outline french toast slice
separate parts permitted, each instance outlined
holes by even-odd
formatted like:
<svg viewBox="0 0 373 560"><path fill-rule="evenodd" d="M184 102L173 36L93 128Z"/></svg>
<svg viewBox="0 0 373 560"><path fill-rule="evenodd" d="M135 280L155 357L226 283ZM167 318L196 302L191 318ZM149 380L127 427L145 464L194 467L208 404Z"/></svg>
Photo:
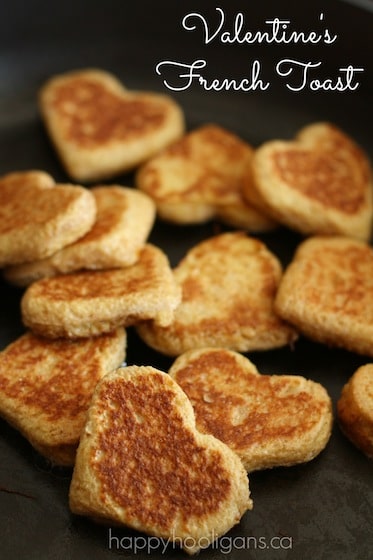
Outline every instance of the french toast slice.
<svg viewBox="0 0 373 560"><path fill-rule="evenodd" d="M98 69L82 69L58 75L49 79L42 87L39 96L40 111L48 133L53 144L65 169L71 178L79 182L95 182L110 178L133 168L146 160L183 134L185 127L183 110L170 96L158 93L127 90L117 78L108 72Z"/></svg>
<svg viewBox="0 0 373 560"><path fill-rule="evenodd" d="M179 304L181 296L180 290L175 281L167 257L162 250L150 244L146 244L140 253L138 261L134 265L123 268L95 271L82 271L38 280L27 288L21 300L21 310L24 324L39 335L54 338L62 337L73 338L93 336L111 331L120 326L129 326L141 320L152 319L158 324L168 324L172 319L175 307Z"/></svg>
<svg viewBox="0 0 373 560"><path fill-rule="evenodd" d="M297 338L295 330L278 317L273 308L274 299L281 279L282 271L281 264L262 242L241 232L230 232L217 235L203 241L192 247L173 271L175 280L182 292L182 298L169 325L163 326L151 321L141 322L136 327L138 334L150 346L166 355L177 356L188 350L208 346L226 347L237 351L262 350L280 347L289 344Z"/></svg>
<svg viewBox="0 0 373 560"><path fill-rule="evenodd" d="M262 469L299 464L312 460L324 449L331 435L333 418L331 400L324 387L315 382L296 375L261 375L251 361L241 354L223 348L207 348L189 351L178 357L170 368L169 373L185 392L190 400L195 413L197 427L201 432L213 434L236 452L249 472Z"/></svg>
<svg viewBox="0 0 373 560"><path fill-rule="evenodd" d="M252 166L253 148L237 136L225 129L214 124L209 124L197 128L185 135L145 163L136 173L136 184L138 188L149 195L155 202L159 217L167 221L179 224L193 224L205 222L215 217L230 225L250 231L268 231L276 226L275 222L251 205L242 195L243 176L247 166Z"/></svg>
<svg viewBox="0 0 373 560"><path fill-rule="evenodd" d="M90 401L97 383L105 374L121 365L125 356L126 334L123 328L95 338L72 341L62 339L51 341L28 332L12 343L0 353L0 415L23 434L37 451L55 464L63 466L70 466L74 464L76 451Z"/></svg>
<svg viewBox="0 0 373 560"><path fill-rule="evenodd" d="M252 173L248 173L243 189L243 193L249 201L281 223L304 234L340 234L367 241L371 235L373 207L372 200L372 174L369 160L360 147L345 133L330 123L321 122L306 126L299 132L293 141L273 140L262 144L254 154Z"/></svg>
<svg viewBox="0 0 373 560"><path fill-rule="evenodd" d="M352 443L370 458L373 459L373 364L367 364L357 369L343 388L337 404L337 415L342 432L347 436Z"/></svg>
<svg viewBox="0 0 373 560"><path fill-rule="evenodd" d="M294 325L299 332L315 341L369 356L373 356L372 340L373 336L373 249L367 244L361 241L341 236L314 236L303 241L299 246L292 261L285 271L275 301L275 309L283 319Z"/></svg>
<svg viewBox="0 0 373 560"><path fill-rule="evenodd" d="M12 172L0 178L0 267L41 259L52 254L81 237L91 229L96 217L96 205L93 195L86 189L80 186L55 184L53 178L41 171Z"/></svg>
<svg viewBox="0 0 373 560"><path fill-rule="evenodd" d="M87 422L81 437L70 489L70 507L73 513L90 517L98 521L116 523L162 538L181 547L191 554L199 551L239 522L245 511L252 508L247 475L238 456L213 436L201 433L196 429L193 409L185 394L169 375L149 366L127 366L105 376L97 386L88 413Z"/></svg>
<svg viewBox="0 0 373 560"><path fill-rule="evenodd" d="M138 259L140 250L142 249L153 226L155 217L155 206L151 198L136 189L118 186L99 186L89 189L95 199L97 210L96 220L90 231L71 245L66 246L56 253L42 260L7 267L4 271L4 276L7 281L19 286L24 287L39 279L72 272L83 269L104 269L129 266L134 264Z"/></svg>

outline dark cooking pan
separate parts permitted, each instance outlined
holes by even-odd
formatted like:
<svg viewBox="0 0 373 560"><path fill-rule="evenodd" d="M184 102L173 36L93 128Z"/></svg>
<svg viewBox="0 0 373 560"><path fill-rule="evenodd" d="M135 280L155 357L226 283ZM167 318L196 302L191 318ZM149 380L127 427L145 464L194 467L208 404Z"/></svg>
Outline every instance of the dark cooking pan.
<svg viewBox="0 0 373 560"><path fill-rule="evenodd" d="M43 0L3 0L0 6L0 173L28 169L43 169L59 180L68 180L47 139L38 113L36 99L38 88L50 75L77 68L97 66L115 73L127 87L172 93L185 110L188 128L212 121L230 129L254 145L273 138L290 138L299 128L314 121L329 120L344 129L372 156L372 46L373 2L315 1L311 3L265 0L259 3L245 2L142 1L100 0L54 3ZM335 422L331 439L325 451L309 464L254 473L249 477L254 507L220 544L200 553L206 558L301 559L367 559L372 557L373 534L373 463L344 438ZM16 431L0 421L0 471L1 557L8 560L109 559L117 555L160 558L184 555L170 546L165 552L161 546L129 530L97 526L87 520L71 516L67 500L71 471L50 467ZM330 349L302 338L291 348L249 355L262 373L297 373L324 384L336 405L343 384L367 358L342 350ZM216 222L201 226L178 227L157 222L150 239L165 250L175 265L189 247L225 227ZM19 308L21 292L1 281L0 345L2 349L23 331ZM172 361L145 347L130 329L127 362L131 364L150 364L166 370ZM285 264L289 262L300 237L284 228L261 237ZM248 42L246 31L268 31ZM132 184L133 178L129 174L115 180L123 185ZM226 87L225 78L235 79L236 90ZM284 33L273 38L275 24ZM296 38L290 31L305 32ZM205 81L190 76L198 73Z"/></svg>

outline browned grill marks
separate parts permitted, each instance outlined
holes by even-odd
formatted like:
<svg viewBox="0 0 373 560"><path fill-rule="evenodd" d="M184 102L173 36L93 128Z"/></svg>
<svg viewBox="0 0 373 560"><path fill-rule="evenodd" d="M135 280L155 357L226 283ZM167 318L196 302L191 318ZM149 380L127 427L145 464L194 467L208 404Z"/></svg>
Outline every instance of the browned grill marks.
<svg viewBox="0 0 373 560"><path fill-rule="evenodd" d="M112 92L93 79L78 77L65 84L59 85L54 94L53 101L53 106L59 113L63 119L65 134L68 139L86 148L98 146L108 141L121 140L136 137L161 126L165 118L164 105L143 95L131 96L121 96Z"/></svg>

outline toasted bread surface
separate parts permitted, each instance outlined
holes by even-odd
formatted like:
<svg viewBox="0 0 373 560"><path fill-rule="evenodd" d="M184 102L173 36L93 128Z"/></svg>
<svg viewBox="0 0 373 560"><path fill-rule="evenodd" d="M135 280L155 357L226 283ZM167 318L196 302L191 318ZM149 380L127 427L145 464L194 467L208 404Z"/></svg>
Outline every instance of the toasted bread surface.
<svg viewBox="0 0 373 560"><path fill-rule="evenodd" d="M308 461L317 456L325 447L330 437L332 425L332 407L331 400L324 388L319 384L300 376L290 375L260 375L253 363L241 354L221 348L206 348L187 352L177 358L168 372L185 392L190 400L195 412L197 428L204 433L210 433L228 445L241 459L245 467L249 471L281 466L288 466Z"/></svg>
<svg viewBox="0 0 373 560"><path fill-rule="evenodd" d="M337 234L349 236L367 241L371 234L373 205L372 204L372 174L368 158L351 138L331 123L315 123L302 129L293 141L273 140L265 143L256 150L253 162L253 177L248 175L247 186L242 189L247 199L284 225L306 234Z"/></svg>
<svg viewBox="0 0 373 560"><path fill-rule="evenodd" d="M137 325L137 331L147 344L165 354L176 356L188 350L205 346L225 347L238 351L261 350L283 346L295 340L296 336L295 330L289 326L274 313L273 304L282 272L280 262L266 247L263 243L240 232L231 232L218 235L201 242L190 250L174 270L174 277L182 292L182 301L175 311L173 321L167 326L161 326L149 321Z"/></svg>
<svg viewBox="0 0 373 560"><path fill-rule="evenodd" d="M181 298L180 290L175 281L166 255L158 248L150 244L146 244L139 255L139 259L134 265L123 268L98 271L84 271L42 279L31 284L24 293L21 302L22 317L25 325L38 334L51 338L66 337L70 338L91 336L110 331L119 326L130 326L138 321L153 318L158 324L168 324L172 319L174 311Z"/></svg>
<svg viewBox="0 0 373 560"><path fill-rule="evenodd" d="M333 346L338 346L357 353L373 356L372 342L373 332L373 250L369 245L361 241L339 236L315 236L304 241L298 248L292 261L283 276L275 301L275 307L278 314L297 328L300 332L314 340Z"/></svg>
<svg viewBox="0 0 373 560"><path fill-rule="evenodd" d="M180 224L200 223L216 217L231 225L252 231L266 231L275 227L274 222L247 202L242 193L242 179L246 167L252 165L253 148L238 137L220 126L209 124L194 130L172 144L142 166L136 175L136 185L154 199L159 216L168 221Z"/></svg>
<svg viewBox="0 0 373 560"><path fill-rule="evenodd" d="M73 179L79 181L95 181L109 178L137 166L184 133L184 118L183 111L175 101L167 95L151 92L129 91L110 73L97 69L84 69L55 76L46 82L40 92L40 110L48 132L66 170Z"/></svg>
<svg viewBox="0 0 373 560"><path fill-rule="evenodd" d="M29 332L19 338L0 353L0 415L21 432L30 442L36 450L56 464L66 466L73 465L81 431L85 423L86 413L96 384L105 374L119 366L125 358L126 334L122 328L115 331L95 338L78 341L58 340L52 341L36 336Z"/></svg>
<svg viewBox="0 0 373 560"><path fill-rule="evenodd" d="M337 411L339 423L343 432L352 442L356 446L373 460L373 364L367 364L357 369L350 379L345 385L342 390L340 398L337 404Z"/></svg>
<svg viewBox="0 0 373 560"><path fill-rule="evenodd" d="M240 460L228 447L211 435L202 434L196 430L193 410L187 397L169 375L149 366L128 366L109 374L98 384L89 410L87 422L80 443L70 489L70 507L74 513L121 524L174 542L190 553L196 552L238 523L244 512L252 507L249 493L247 476Z"/></svg>
<svg viewBox="0 0 373 560"><path fill-rule="evenodd" d="M146 195L135 189L118 186L98 186L90 189L95 199L97 210L96 220L90 231L74 243L63 248L56 253L45 259L13 266L4 270L4 276L6 280L19 286L26 286L36 280L82 269L104 269L129 266L136 262L154 223L155 215L155 206L152 200Z"/></svg>
<svg viewBox="0 0 373 560"><path fill-rule="evenodd" d="M85 234L93 225L96 215L96 208L95 201L91 193L82 187L69 185L56 185L51 177L44 172L36 171L27 171L8 174L0 178L0 267L18 263L26 262L45 257L51 254Z"/></svg>

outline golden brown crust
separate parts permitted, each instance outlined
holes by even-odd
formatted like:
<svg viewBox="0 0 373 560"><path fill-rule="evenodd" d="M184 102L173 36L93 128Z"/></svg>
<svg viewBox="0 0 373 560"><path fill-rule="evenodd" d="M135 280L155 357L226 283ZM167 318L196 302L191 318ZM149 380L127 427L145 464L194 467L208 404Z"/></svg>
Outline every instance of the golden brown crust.
<svg viewBox="0 0 373 560"><path fill-rule="evenodd" d="M292 375L260 375L253 364L242 355L225 349L214 348L207 348L188 352L178 357L168 372L181 387L190 399L196 415L197 428L204 433L210 433L225 443L240 456L245 468L249 471L278 466L287 466L311 460L324 449L330 437L332 425L332 409L331 400L322 386L303 377Z"/></svg>
<svg viewBox="0 0 373 560"><path fill-rule="evenodd" d="M56 464L68 466L74 464L76 450L85 421L86 413L97 382L107 373L121 364L125 356L126 334L122 328L113 332L91 339L86 339L79 341L58 340L52 341L27 333L11 344L0 355L0 414L24 435L37 450Z"/></svg>
<svg viewBox="0 0 373 560"><path fill-rule="evenodd" d="M155 214L155 206L152 200L146 195L134 189L117 186L99 186L89 189L95 199L97 210L96 220L91 230L73 244L67 246L45 259L13 266L4 270L4 277L10 282L20 286L26 286L39 279L72 272L83 269L91 269L95 270L129 266L134 264L138 260L140 251L143 247L154 222Z"/></svg>
<svg viewBox="0 0 373 560"><path fill-rule="evenodd" d="M373 459L373 364L368 364L358 368L343 388L337 406L337 411L339 423L344 434L362 451L369 457Z"/></svg>
<svg viewBox="0 0 373 560"><path fill-rule="evenodd" d="M73 338L91 336L110 331L119 326L129 326L139 321L152 318L160 324L168 324L172 319L174 311L180 300L180 292L174 280L166 255L155 246L148 244L142 249L138 261L130 267L100 271L84 271L43 279L33 283L25 292L21 301L21 306L23 321L33 331L50 338L65 337Z"/></svg>
<svg viewBox="0 0 373 560"><path fill-rule="evenodd" d="M196 129L184 136L146 163L137 173L136 183L139 188L153 198L157 206L159 216L168 221L181 224L201 223L216 217L232 226L253 231L265 231L275 228L275 223L245 200L242 194L242 178L247 167L252 165L253 150L251 146L227 130L214 124L208 124Z"/></svg>
<svg viewBox="0 0 373 560"><path fill-rule="evenodd" d="M0 178L0 267L18 263L27 262L48 256L82 236L92 227L96 216L96 206L94 198L90 192L82 187L69 185L56 185L51 177L43 172L27 172L11 173Z"/></svg>
<svg viewBox="0 0 373 560"><path fill-rule="evenodd" d="M204 546L232 527L252 504L249 497L247 476L238 457L226 446L211 436L201 434L196 430L193 411L187 397L168 375L151 367L128 366L106 376L97 387L88 415L88 419L79 448L70 491L70 507L74 513L110 520L179 543L189 552L197 552L203 539Z"/></svg>
<svg viewBox="0 0 373 560"><path fill-rule="evenodd" d="M126 140L142 136L152 130L159 127L164 123L165 117L163 106L154 102L151 106L145 97L131 98L124 103L119 95L109 90L98 81L85 76L79 75L56 88L54 92L51 108L58 113L65 138L73 143L79 148L94 148L110 141Z"/></svg>
<svg viewBox="0 0 373 560"><path fill-rule="evenodd" d="M267 142L258 148L254 156L253 171L254 184L250 179L243 191L248 200L267 211L274 219L305 234L340 234L358 238L366 241L370 238L372 223L372 177L370 165L366 156L353 140L336 127L328 123L316 123L303 128L292 142L276 140Z"/></svg>
<svg viewBox="0 0 373 560"><path fill-rule="evenodd" d="M180 108L169 96L148 92L139 92L129 91L112 75L101 70L86 69L60 75L52 78L44 85L40 93L40 107L46 127L65 167L70 176L79 181L96 181L116 175L136 166L150 157L181 135L184 130L184 117Z"/></svg>
<svg viewBox="0 0 373 560"><path fill-rule="evenodd" d="M317 201L325 208L329 207L347 214L355 214L364 203L365 195L364 185L360 182L355 190L351 188L351 179L341 159L338 175L334 170L335 161L331 160L329 153L320 153L316 158L311 158L307 150L290 148L282 150L273 151L272 156L271 167L280 180L300 192L306 197Z"/></svg>
<svg viewBox="0 0 373 560"><path fill-rule="evenodd" d="M279 261L261 242L240 232L217 235L200 243L190 250L184 258L174 270L174 276L182 291L182 301L175 311L174 318L170 326L161 327L149 321L138 325L137 330L146 343L165 354L176 356L190 349L206 346L219 346L241 351L269 349L285 345L296 339L296 332L279 318L273 311L273 302L282 273Z"/></svg>
<svg viewBox="0 0 373 560"><path fill-rule="evenodd" d="M317 236L305 241L300 245L293 260L285 272L275 302L276 311L305 335L315 340L329 345L342 347L355 352L372 356L373 316L373 251L370 246L360 241L343 237Z"/></svg>

